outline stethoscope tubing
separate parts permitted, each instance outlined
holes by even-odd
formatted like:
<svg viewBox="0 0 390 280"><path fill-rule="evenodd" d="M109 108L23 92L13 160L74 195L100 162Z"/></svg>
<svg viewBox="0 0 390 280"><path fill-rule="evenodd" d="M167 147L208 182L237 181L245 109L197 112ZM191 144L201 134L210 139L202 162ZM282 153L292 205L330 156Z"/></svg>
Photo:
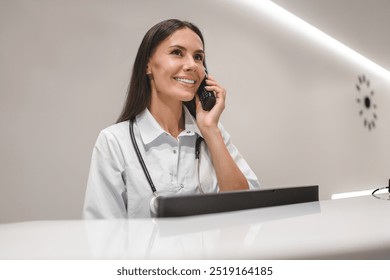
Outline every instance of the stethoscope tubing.
<svg viewBox="0 0 390 280"><path fill-rule="evenodd" d="M134 131L134 119L131 119L129 123L129 127L131 140L135 149L139 162L149 183L151 188L154 195L157 196L157 191L154 184L152 180L149 172L144 161L138 146L135 138Z"/></svg>

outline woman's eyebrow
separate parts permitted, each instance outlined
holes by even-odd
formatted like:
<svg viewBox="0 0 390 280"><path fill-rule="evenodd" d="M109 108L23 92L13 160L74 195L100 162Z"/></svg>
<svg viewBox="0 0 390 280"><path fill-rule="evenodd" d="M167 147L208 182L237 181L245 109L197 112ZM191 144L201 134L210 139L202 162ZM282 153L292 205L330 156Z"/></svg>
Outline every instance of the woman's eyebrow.
<svg viewBox="0 0 390 280"><path fill-rule="evenodd" d="M173 46L169 46L169 48L176 48L180 49L184 51L186 51L188 50L184 47L180 45L171 45ZM204 50L200 49L193 52L196 53L200 53L204 54L205 53Z"/></svg>

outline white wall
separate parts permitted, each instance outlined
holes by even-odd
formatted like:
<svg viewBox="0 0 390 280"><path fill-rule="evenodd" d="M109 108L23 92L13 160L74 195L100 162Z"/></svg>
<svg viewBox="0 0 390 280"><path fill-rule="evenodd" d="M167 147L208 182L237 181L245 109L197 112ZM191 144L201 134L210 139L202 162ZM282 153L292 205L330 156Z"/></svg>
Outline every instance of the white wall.
<svg viewBox="0 0 390 280"><path fill-rule="evenodd" d="M97 136L101 129L115 122L125 97L134 57L144 33L155 23L168 18L177 18L192 21L201 28L205 36L209 70L228 91L227 107L222 120L237 146L255 171L264 187L276 187L319 184L321 199L328 199L332 193L373 188L386 183L390 173L390 137L389 126L390 80L370 68L341 54L262 11L247 7L239 1L195 1L171 0L167 1L47 0L0 0L0 222L46 219L76 219L80 217L92 149ZM370 100L378 105L375 111L378 117L375 129L370 130L364 127L359 111L364 107L355 101L360 97L355 86L361 74L366 75L375 94Z"/></svg>

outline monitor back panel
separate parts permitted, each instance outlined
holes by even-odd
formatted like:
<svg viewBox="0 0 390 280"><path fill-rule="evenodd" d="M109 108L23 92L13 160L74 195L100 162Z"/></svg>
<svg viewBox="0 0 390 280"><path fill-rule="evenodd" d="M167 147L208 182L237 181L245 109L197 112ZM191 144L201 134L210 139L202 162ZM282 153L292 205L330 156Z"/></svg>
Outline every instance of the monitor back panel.
<svg viewBox="0 0 390 280"><path fill-rule="evenodd" d="M173 197L157 197L158 206L157 217L176 217L223 212L249 209L282 205L318 201L319 193L318 186L304 186L300 187L295 187L270 189L251 191L241 191L214 193L201 195L171 196Z"/></svg>

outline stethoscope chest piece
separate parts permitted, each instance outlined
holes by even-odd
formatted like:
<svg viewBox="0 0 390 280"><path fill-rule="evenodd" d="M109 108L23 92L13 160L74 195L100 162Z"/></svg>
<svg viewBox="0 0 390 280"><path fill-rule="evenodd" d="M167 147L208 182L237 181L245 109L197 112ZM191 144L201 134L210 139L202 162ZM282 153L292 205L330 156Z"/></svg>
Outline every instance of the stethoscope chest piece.
<svg viewBox="0 0 390 280"><path fill-rule="evenodd" d="M152 194L154 195L150 201L150 209L151 215L152 217L156 217L157 216L158 206L158 201L157 199L158 195L156 193Z"/></svg>

